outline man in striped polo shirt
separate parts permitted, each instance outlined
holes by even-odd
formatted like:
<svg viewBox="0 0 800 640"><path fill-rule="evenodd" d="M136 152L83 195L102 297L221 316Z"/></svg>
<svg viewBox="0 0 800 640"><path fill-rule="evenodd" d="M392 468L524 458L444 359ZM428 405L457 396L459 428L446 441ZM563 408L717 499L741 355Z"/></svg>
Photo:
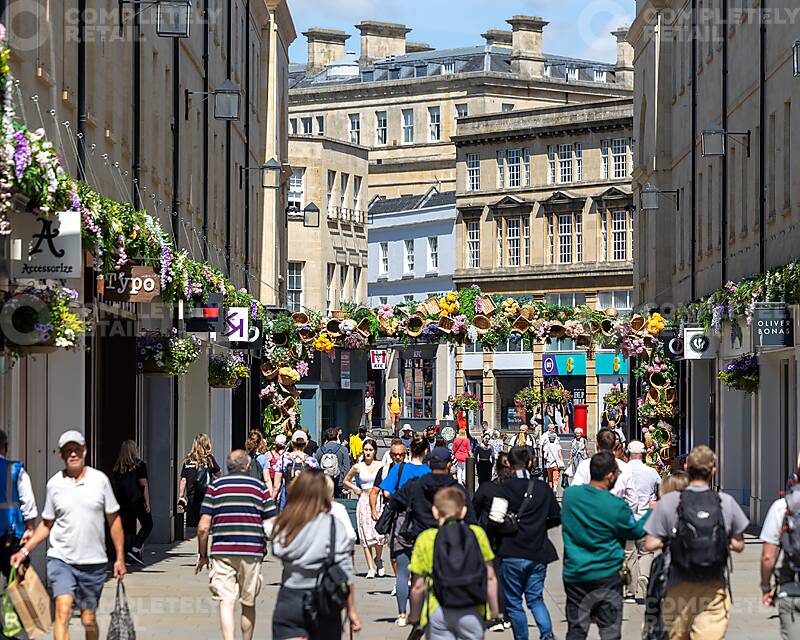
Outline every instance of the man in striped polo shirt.
<svg viewBox="0 0 800 640"><path fill-rule="evenodd" d="M276 516L277 510L269 492L261 481L248 475L251 463L250 457L244 450L234 450L228 456L226 462L228 474L215 480L209 485L202 504L198 532L199 555L196 567L196 574L209 565L208 540L211 534L209 582L212 595L220 604L220 622L224 640L235 640L235 607L237 599L242 606L241 625L243 640L251 640L255 624L255 602L262 584L261 565L266 549L263 522Z"/></svg>

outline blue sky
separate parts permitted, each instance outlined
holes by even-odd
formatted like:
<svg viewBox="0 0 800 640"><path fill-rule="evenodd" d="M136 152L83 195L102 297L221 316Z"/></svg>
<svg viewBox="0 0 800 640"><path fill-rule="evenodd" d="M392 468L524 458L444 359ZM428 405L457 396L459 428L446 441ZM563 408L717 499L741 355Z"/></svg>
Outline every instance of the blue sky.
<svg viewBox="0 0 800 640"><path fill-rule="evenodd" d="M304 62L306 58L306 39L300 34L311 27L341 29L350 34L348 50L359 51L359 35L354 25L365 19L402 23L413 29L408 36L409 40L425 42L437 48L483 44L480 34L489 28L508 29L507 19L515 15L537 15L550 22L544 32L544 48L547 53L611 62L615 61L615 42L610 32L620 25L632 23L635 12L635 0L313 0L287 0L299 35L289 51L292 62Z"/></svg>

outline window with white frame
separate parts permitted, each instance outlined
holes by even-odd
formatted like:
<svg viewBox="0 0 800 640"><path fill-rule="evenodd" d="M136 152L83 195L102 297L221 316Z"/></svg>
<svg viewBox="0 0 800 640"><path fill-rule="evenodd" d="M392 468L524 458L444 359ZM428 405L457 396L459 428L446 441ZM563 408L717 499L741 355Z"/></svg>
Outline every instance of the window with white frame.
<svg viewBox="0 0 800 640"><path fill-rule="evenodd" d="M333 193L335 184L336 172L328 169L327 178L327 214L329 218L335 218L335 206L333 198Z"/></svg>
<svg viewBox="0 0 800 640"><path fill-rule="evenodd" d="M554 220L554 214L548 215L548 231L549 263L553 264L555 261L555 243Z"/></svg>
<svg viewBox="0 0 800 640"><path fill-rule="evenodd" d="M601 260L607 261L608 257L608 226L607 217L604 211L601 215Z"/></svg>
<svg viewBox="0 0 800 640"><path fill-rule="evenodd" d="M467 187L469 191L476 191L480 190L480 157L478 153L469 153L466 158L467 170Z"/></svg>
<svg viewBox="0 0 800 640"><path fill-rule="evenodd" d="M520 218L510 218L506 220L507 242L508 266L520 266Z"/></svg>
<svg viewBox="0 0 800 640"><path fill-rule="evenodd" d="M576 262L581 262L583 257L582 218L582 213L575 213L575 254Z"/></svg>
<svg viewBox="0 0 800 640"><path fill-rule="evenodd" d="M595 69L594 72L594 81L596 82L603 83L607 82L607 71Z"/></svg>
<svg viewBox="0 0 800 640"><path fill-rule="evenodd" d="M287 203L289 209L300 213L304 207L304 184L305 168L294 168L289 180L289 187Z"/></svg>
<svg viewBox="0 0 800 640"><path fill-rule="evenodd" d="M387 145L388 136L387 121L387 111L376 111L376 145Z"/></svg>
<svg viewBox="0 0 800 640"><path fill-rule="evenodd" d="M298 122L297 118L290 118L289 121L290 129L290 133L293 135L297 135L298 131Z"/></svg>
<svg viewBox="0 0 800 640"><path fill-rule="evenodd" d="M379 245L379 275L384 276L388 275L389 269L389 249L388 242L381 242Z"/></svg>
<svg viewBox="0 0 800 640"><path fill-rule="evenodd" d="M559 214L558 219L559 251L559 263L564 264L573 262L573 247L572 226L573 218L572 214Z"/></svg>
<svg viewBox="0 0 800 640"><path fill-rule="evenodd" d="M632 312L631 297L631 290L615 290L613 291L600 291L597 295L597 310L604 310L610 308L616 308L623 314Z"/></svg>
<svg viewBox="0 0 800 640"><path fill-rule="evenodd" d="M339 294L339 304L341 305L346 299L346 288L348 279L348 275L349 268L345 265L340 265Z"/></svg>
<svg viewBox="0 0 800 640"><path fill-rule="evenodd" d="M505 150L497 150L497 168L498 172L497 177L497 188L505 188Z"/></svg>
<svg viewBox="0 0 800 640"><path fill-rule="evenodd" d="M524 265L530 265L531 261L530 226L530 217L522 217L523 235L523 249Z"/></svg>
<svg viewBox="0 0 800 640"><path fill-rule="evenodd" d="M427 272L437 272L439 267L438 237L434 236L432 237L428 237L427 242Z"/></svg>
<svg viewBox="0 0 800 640"><path fill-rule="evenodd" d="M470 268L480 268L480 223L476 221L467 223L468 264Z"/></svg>
<svg viewBox="0 0 800 640"><path fill-rule="evenodd" d="M317 133L320 137L325 135L325 116L316 116L317 126Z"/></svg>
<svg viewBox="0 0 800 640"><path fill-rule="evenodd" d="M352 297L355 302L360 302L359 297L359 292L361 277L362 267L353 267L353 281L352 290L353 294Z"/></svg>
<svg viewBox="0 0 800 640"><path fill-rule="evenodd" d="M433 142L441 140L441 111L440 107L436 106L428 108L429 122L429 140Z"/></svg>
<svg viewBox="0 0 800 640"><path fill-rule="evenodd" d="M404 274L413 274L415 268L414 245L414 240L404 240Z"/></svg>
<svg viewBox="0 0 800 640"><path fill-rule="evenodd" d="M451 75L455 73L455 62L453 61L442 63L441 72L442 75Z"/></svg>
<svg viewBox="0 0 800 640"><path fill-rule="evenodd" d="M502 267L504 263L504 252L503 229L503 220L500 218L496 218L496 267Z"/></svg>
<svg viewBox="0 0 800 640"><path fill-rule="evenodd" d="M313 122L311 117L302 117L301 120L303 130L303 134L310 135L313 133Z"/></svg>
<svg viewBox="0 0 800 640"><path fill-rule="evenodd" d="M612 260L617 261L628 260L627 243L627 212L623 210L621 211L613 211L611 215L612 221Z"/></svg>
<svg viewBox="0 0 800 640"><path fill-rule="evenodd" d="M548 167L548 184L554 184L555 182L556 162L555 157L555 153L554 149L552 145L547 145Z"/></svg>
<svg viewBox="0 0 800 640"><path fill-rule="evenodd" d="M301 310L303 305L303 288L302 284L303 266L303 262L289 262L287 276L287 304L289 311L295 312Z"/></svg>
<svg viewBox="0 0 800 640"><path fill-rule="evenodd" d="M360 114L349 114L349 139L352 144L360 144L361 141L360 136Z"/></svg>
<svg viewBox="0 0 800 640"><path fill-rule="evenodd" d="M566 67L566 77L567 81L573 82L578 81L579 77L579 69L576 67Z"/></svg>
<svg viewBox="0 0 800 640"><path fill-rule="evenodd" d="M573 148L572 144L558 144L559 182L564 183L572 182L573 178Z"/></svg>
<svg viewBox="0 0 800 640"><path fill-rule="evenodd" d="M340 210L342 218L346 219L345 213L346 209L348 188L349 184L349 174L345 173L340 173Z"/></svg>
<svg viewBox="0 0 800 640"><path fill-rule="evenodd" d="M602 140L601 143L602 174L602 179L609 179L609 140Z"/></svg>
<svg viewBox="0 0 800 640"><path fill-rule="evenodd" d="M415 298L413 294L407 294L403 296L403 301L408 304L410 303L414 303L415 302Z"/></svg>
<svg viewBox="0 0 800 640"><path fill-rule="evenodd" d="M530 151L527 147L523 151L523 167L524 175L523 182L524 186L530 186L531 182L531 162Z"/></svg>
<svg viewBox="0 0 800 640"><path fill-rule="evenodd" d="M575 180L580 182L583 178L583 168L582 147L582 143L575 143L574 147L575 155Z"/></svg>
<svg viewBox="0 0 800 640"><path fill-rule="evenodd" d="M406 145L414 142L414 114L413 109L402 109L403 127L403 141Z"/></svg>
<svg viewBox="0 0 800 640"><path fill-rule="evenodd" d="M466 103L455 104L456 114L456 118L468 117L468 104Z"/></svg>
<svg viewBox="0 0 800 640"><path fill-rule="evenodd" d="M627 148L626 139L622 138L617 139L613 139L611 143L611 148L613 159L613 178L624 178L628 177L627 160Z"/></svg>
<svg viewBox="0 0 800 640"><path fill-rule="evenodd" d="M334 298L334 281L336 264L327 264L326 295L326 311L329 316L333 310Z"/></svg>
<svg viewBox="0 0 800 640"><path fill-rule="evenodd" d="M508 187L511 188L519 187L521 183L521 149L509 149L507 162L508 164Z"/></svg>
<svg viewBox="0 0 800 640"><path fill-rule="evenodd" d="M362 176L354 176L353 181L353 201L354 217L357 216L356 221L363 223L364 221L360 219L362 214L361 209L361 189L363 180Z"/></svg>
<svg viewBox="0 0 800 640"><path fill-rule="evenodd" d="M379 303L380 305L384 305L388 304L388 297L386 296L380 296L379 299Z"/></svg>

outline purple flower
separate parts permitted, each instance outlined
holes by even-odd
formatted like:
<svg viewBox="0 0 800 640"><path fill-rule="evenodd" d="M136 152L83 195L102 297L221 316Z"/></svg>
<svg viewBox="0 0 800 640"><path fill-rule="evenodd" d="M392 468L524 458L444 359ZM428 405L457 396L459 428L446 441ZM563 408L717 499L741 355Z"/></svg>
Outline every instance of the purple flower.
<svg viewBox="0 0 800 640"><path fill-rule="evenodd" d="M73 188L70 193L70 197L72 208L71 206L72 210L77 211L81 211L81 202L79 197L75 189Z"/></svg>
<svg viewBox="0 0 800 640"><path fill-rule="evenodd" d="M17 179L21 179L29 164L31 156L29 144L24 132L19 130L15 135L15 140L18 142L14 152L15 175Z"/></svg>

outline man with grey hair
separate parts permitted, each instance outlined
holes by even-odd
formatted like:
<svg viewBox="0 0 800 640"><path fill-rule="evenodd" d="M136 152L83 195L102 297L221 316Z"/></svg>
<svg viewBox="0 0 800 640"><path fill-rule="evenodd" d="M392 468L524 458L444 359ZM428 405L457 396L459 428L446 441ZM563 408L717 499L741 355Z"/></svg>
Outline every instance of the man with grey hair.
<svg viewBox="0 0 800 640"><path fill-rule="evenodd" d="M213 481L207 489L201 510L198 532L199 555L195 572L199 573L210 562L209 578L212 597L220 603L220 623L224 640L235 640L235 607L237 599L241 604L241 627L243 640L252 640L255 623L255 602L262 584L261 565L265 552L264 521L278 515L274 500L263 483L248 474L251 463L250 456L243 450L236 449L227 456L226 465L228 474ZM212 537L210 555L208 551L209 533Z"/></svg>

